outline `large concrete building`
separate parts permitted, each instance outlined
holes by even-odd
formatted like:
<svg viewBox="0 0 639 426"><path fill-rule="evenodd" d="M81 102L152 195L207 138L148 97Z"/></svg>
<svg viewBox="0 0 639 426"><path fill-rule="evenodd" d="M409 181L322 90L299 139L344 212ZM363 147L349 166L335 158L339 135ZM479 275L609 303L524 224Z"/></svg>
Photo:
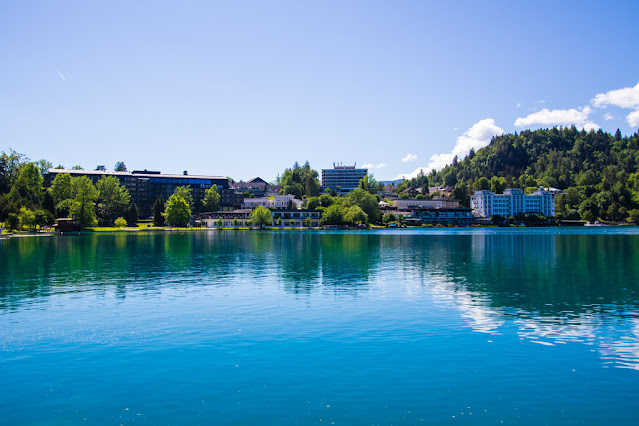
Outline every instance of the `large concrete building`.
<svg viewBox="0 0 639 426"><path fill-rule="evenodd" d="M140 217L149 217L152 213L152 207L157 198L166 201L173 193L177 186L191 186L194 203L198 207L205 194L205 190L216 184L220 199L220 210L233 210L241 206L244 196L231 189L227 178L218 176L206 176L162 174L158 171L145 171L122 172L51 169L49 169L45 179L45 186L50 186L57 175L63 173L68 173L73 177L86 176L93 180L94 185L103 176L115 176L130 192L132 201L136 203Z"/></svg>
<svg viewBox="0 0 639 426"><path fill-rule="evenodd" d="M367 174L368 170L364 168L356 168L356 165L350 166L337 165L333 163L334 169L322 169L322 189L329 188L335 191L343 193L348 192L358 187L360 180L364 178Z"/></svg>
<svg viewBox="0 0 639 426"><path fill-rule="evenodd" d="M530 195L525 194L521 189L506 189L503 194L496 194L487 190L476 191L471 198L471 206L474 215L478 217L489 218L494 215L499 215L506 218L518 214L535 214L547 217L555 217L555 206L553 192L542 188Z"/></svg>

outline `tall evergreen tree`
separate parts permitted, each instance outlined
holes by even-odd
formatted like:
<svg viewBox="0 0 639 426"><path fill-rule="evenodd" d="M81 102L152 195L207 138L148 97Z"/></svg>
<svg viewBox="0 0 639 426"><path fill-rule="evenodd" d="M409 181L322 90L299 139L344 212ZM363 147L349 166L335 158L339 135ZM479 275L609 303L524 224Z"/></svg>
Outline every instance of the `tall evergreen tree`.
<svg viewBox="0 0 639 426"><path fill-rule="evenodd" d="M131 202L127 208L124 215L124 219L125 219L129 227L136 227L139 220L139 218L137 206L135 202Z"/></svg>
<svg viewBox="0 0 639 426"><path fill-rule="evenodd" d="M165 209L165 205L162 199L158 198L154 203L152 208L153 214L153 219L154 225L159 227L164 226L165 222L163 214Z"/></svg>

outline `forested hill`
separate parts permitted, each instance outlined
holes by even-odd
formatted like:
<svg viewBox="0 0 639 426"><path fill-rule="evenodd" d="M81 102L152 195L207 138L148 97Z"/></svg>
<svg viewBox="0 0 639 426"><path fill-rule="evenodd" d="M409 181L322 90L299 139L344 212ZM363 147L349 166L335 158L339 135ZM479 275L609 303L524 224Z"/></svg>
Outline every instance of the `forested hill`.
<svg viewBox="0 0 639 426"><path fill-rule="evenodd" d="M490 145L476 152L472 152L462 161L455 160L441 171L418 177L405 183L410 186L419 187L440 185L455 186L454 196L467 204L470 196L476 189L491 189L500 193L504 188L517 187L531 191L532 187L547 186L564 190L564 195L557 197L557 212L566 218L618 220L639 216L639 211L631 211L639 208L639 132L623 138L619 130L614 135L601 131L580 131L574 127L544 129L505 135L493 138Z"/></svg>

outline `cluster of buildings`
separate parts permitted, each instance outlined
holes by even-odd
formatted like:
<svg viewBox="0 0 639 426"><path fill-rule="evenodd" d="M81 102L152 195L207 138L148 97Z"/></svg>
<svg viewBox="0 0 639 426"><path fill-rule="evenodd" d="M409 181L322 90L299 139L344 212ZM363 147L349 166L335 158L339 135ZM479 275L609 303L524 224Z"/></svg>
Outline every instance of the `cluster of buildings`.
<svg viewBox="0 0 639 426"><path fill-rule="evenodd" d="M259 205L273 210L274 222L278 220L286 226L300 226L309 219L312 226L319 226L320 211L301 209L302 201L289 194L279 194L281 188L258 178L236 183L225 177L217 176L201 176L162 174L158 171L136 170L128 172L91 171L79 170L50 169L44 184L49 187L59 173L69 173L72 177L87 176L95 183L104 175L116 177L130 192L132 201L136 203L141 217L152 216L152 207L157 199L167 200L178 186L191 186L194 203L200 204L208 188L215 184L220 195L220 211L200 213L199 218L202 225L213 227L221 220L224 227L245 226L250 219L250 212ZM400 198L390 185L383 194L391 203L380 201L381 214L388 213L401 217L407 224L438 224L463 226L486 220L495 215L507 217L523 214L534 214L550 217L555 215L554 197L559 190L541 188L533 194L525 194L521 189L508 189L502 194L496 194L490 191L476 191L471 198L471 207L460 207L460 200L451 199L454 188L441 186L428 188L432 198L415 199L423 191L418 188L406 188ZM359 183L368 173L368 169L334 164L332 169L322 169L321 190L329 189L340 194L345 194L358 187Z"/></svg>

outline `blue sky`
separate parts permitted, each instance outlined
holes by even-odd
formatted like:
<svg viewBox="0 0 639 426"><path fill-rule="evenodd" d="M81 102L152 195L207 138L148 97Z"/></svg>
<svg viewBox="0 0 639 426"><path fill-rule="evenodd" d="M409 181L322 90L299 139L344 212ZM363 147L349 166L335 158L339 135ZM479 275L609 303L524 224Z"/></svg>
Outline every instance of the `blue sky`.
<svg viewBox="0 0 639 426"><path fill-rule="evenodd" d="M639 59L638 2L537 1L533 2L322 1L152 2L135 1L88 2L44 1L40 2L2 2L0 10L0 151L12 148L34 159L44 158L69 167L78 164L89 170L102 163L111 170L117 161L124 161L129 169L160 170L165 173L214 174L246 180L256 176L270 180L298 160L318 169L331 167L333 162L368 164L377 179L389 179L446 163L454 153L463 158L470 146L481 147L496 133L571 124L631 134L639 128Z"/></svg>

